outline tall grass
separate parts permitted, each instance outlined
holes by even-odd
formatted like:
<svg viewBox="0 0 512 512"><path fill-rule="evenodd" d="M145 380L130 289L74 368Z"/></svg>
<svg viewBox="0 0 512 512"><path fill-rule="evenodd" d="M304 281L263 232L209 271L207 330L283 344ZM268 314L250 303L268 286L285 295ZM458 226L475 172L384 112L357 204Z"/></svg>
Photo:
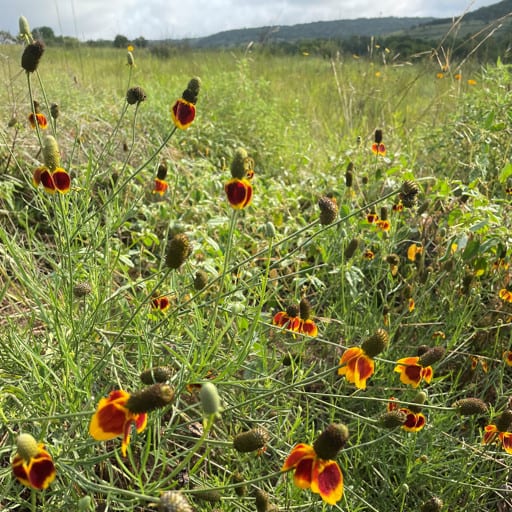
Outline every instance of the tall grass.
<svg viewBox="0 0 512 512"><path fill-rule="evenodd" d="M294 443L311 443L330 422L347 424L350 440L338 459L345 477L345 494L334 510L387 512L417 509L434 496L443 500L448 510L482 511L510 507L508 457L499 444L481 445L483 428L507 407L511 371L502 356L510 347L510 304L498 295L508 284L509 236L510 116L509 69L501 65L462 70L462 80L447 72L439 79L435 60L389 65L346 56L332 62L314 57L276 57L244 52L187 52L167 62L135 49L136 68L127 67L125 52L80 48L80 52L48 48L32 81L34 97L48 110L43 98L60 105L55 134L65 168L72 174L72 191L51 196L32 184L32 171L42 162L38 139L26 120L31 108L25 73L19 71L20 46L1 48L0 209L1 384L0 503L4 510L153 510L163 491L182 489L196 510L255 511L254 490L265 490L280 510L327 510L316 495L297 489L280 468ZM169 365L174 402L150 414L147 430L133 436L125 459L119 451L120 440L97 442L88 435L88 425L100 398L117 388L133 392L144 387L138 377L145 369ZM394 368L398 359L416 354L420 345L445 347L446 355L435 366L431 384L421 383L427 425L421 431L386 430L379 421L392 395L405 407L418 402L417 391L401 383ZM56 480L43 492L21 487L10 468L18 433L27 432L46 445L56 464ZM376 358L376 371L363 391L336 374L341 354L383 327L391 339L387 350ZM256 161L253 205L238 212L231 208L223 192L235 150L242 145ZM306 297L312 304L319 337L313 338L272 325L273 314ZM173 135L169 110L193 75L203 79L194 125ZM212 425L205 421L194 385L208 380L216 383L223 407ZM257 426L270 432L266 450L256 456L233 450L234 436ZM169 241L179 232L191 240L192 253L178 270L165 265ZM404 180L415 180L421 192L418 205L393 213ZM489 413L462 418L451 404L471 396L489 404ZM340 212L332 225L319 225L318 198L327 195L334 198ZM151 192L159 163L167 164L169 191L162 197ZM137 108L125 104L126 89L137 84L148 96ZM367 221L369 212L382 213L385 206L391 223L389 232ZM383 130L386 157L370 152L376 127ZM167 296L172 306L163 313L151 307L154 296ZM198 269L207 273L207 287L193 286ZM213 504L205 499L204 489L220 490ZM416 258L407 256L412 243L423 249ZM354 181L348 188L346 170L351 161ZM388 262L391 253L400 260L395 273ZM346 248L356 238L359 246L352 256Z"/></svg>

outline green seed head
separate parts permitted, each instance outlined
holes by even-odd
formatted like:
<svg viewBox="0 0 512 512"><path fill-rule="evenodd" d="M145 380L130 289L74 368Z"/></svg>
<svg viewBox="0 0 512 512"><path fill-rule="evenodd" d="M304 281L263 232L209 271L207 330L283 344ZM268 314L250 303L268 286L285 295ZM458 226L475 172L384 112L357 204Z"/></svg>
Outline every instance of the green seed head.
<svg viewBox="0 0 512 512"><path fill-rule="evenodd" d="M202 290L207 285L208 281L208 274L203 270L198 270L195 275L194 280L194 289L198 291Z"/></svg>
<svg viewBox="0 0 512 512"><path fill-rule="evenodd" d="M126 403L126 408L131 412L135 414L144 413L167 406L171 402L174 397L174 392L171 386L167 385L168 384L157 383L130 395L130 397Z"/></svg>
<svg viewBox="0 0 512 512"><path fill-rule="evenodd" d="M222 496L220 492L216 490L205 489L203 490L199 490L193 495L199 500L214 503L221 501Z"/></svg>
<svg viewBox="0 0 512 512"><path fill-rule="evenodd" d="M143 383L147 385L150 385L159 383L163 383L169 380L172 375L172 368L168 366L161 366L157 367L149 368L140 374L140 378Z"/></svg>
<svg viewBox="0 0 512 512"><path fill-rule="evenodd" d="M379 328L375 333L363 341L361 347L364 351L369 357L374 357L381 353L387 346L389 342L389 336L387 332L383 329Z"/></svg>
<svg viewBox="0 0 512 512"><path fill-rule="evenodd" d="M248 154L245 149L240 147L236 151L230 167L232 177L238 179L242 179L246 177L247 170L246 167L246 159L248 158Z"/></svg>
<svg viewBox="0 0 512 512"><path fill-rule="evenodd" d="M206 382L201 385L201 388L199 394L204 413L207 416L218 414L221 410L220 399L217 388L212 382Z"/></svg>
<svg viewBox="0 0 512 512"><path fill-rule="evenodd" d="M265 446L269 439L269 433L264 428L258 427L241 433L234 437L233 444L234 449L241 453L247 453L262 449Z"/></svg>
<svg viewBox="0 0 512 512"><path fill-rule="evenodd" d="M177 234L169 241L166 254L166 263L169 268L176 269L180 267L186 260L189 256L191 252L191 247L190 242L188 238L185 234Z"/></svg>
<svg viewBox="0 0 512 512"><path fill-rule="evenodd" d="M57 142L55 138L50 135L46 135L43 140L43 158L45 165L50 171L54 171L56 168L60 167L60 154Z"/></svg>
<svg viewBox="0 0 512 512"><path fill-rule="evenodd" d="M488 409L487 405L481 400L477 398L467 398L456 401L452 406L458 413L464 416L469 416L474 415L483 414L487 413Z"/></svg>
<svg viewBox="0 0 512 512"><path fill-rule="evenodd" d="M19 36L29 41L33 40L32 39L32 36L30 28L29 23L26 17L22 15L22 16L19 17Z"/></svg>
<svg viewBox="0 0 512 512"><path fill-rule="evenodd" d="M201 82L198 77L194 77L188 82L187 89L183 92L182 97L185 100L193 104L197 102L199 91L201 86Z"/></svg>
<svg viewBox="0 0 512 512"><path fill-rule="evenodd" d="M36 456L39 451L38 444L34 437L30 434L22 433L16 439L17 452L25 461L29 461Z"/></svg>

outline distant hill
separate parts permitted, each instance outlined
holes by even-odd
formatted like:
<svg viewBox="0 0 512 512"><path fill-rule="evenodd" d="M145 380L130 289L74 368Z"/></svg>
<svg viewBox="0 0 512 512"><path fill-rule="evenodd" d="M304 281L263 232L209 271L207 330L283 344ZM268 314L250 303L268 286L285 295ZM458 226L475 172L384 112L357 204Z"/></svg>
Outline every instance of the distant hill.
<svg viewBox="0 0 512 512"><path fill-rule="evenodd" d="M362 38L374 36L383 37L400 35L422 40L435 41L447 34L456 18L410 17L403 18L395 17L384 17L380 18L362 18L350 20L323 21L287 26L270 26L255 28L245 28L220 32L209 36L186 40L189 46L199 48L227 48L247 45L251 42L260 43L294 43L306 40L346 40L358 37ZM456 37L463 37L468 34L474 34L493 21L504 17L512 13L512 0L502 0L501 2L466 13L457 28Z"/></svg>

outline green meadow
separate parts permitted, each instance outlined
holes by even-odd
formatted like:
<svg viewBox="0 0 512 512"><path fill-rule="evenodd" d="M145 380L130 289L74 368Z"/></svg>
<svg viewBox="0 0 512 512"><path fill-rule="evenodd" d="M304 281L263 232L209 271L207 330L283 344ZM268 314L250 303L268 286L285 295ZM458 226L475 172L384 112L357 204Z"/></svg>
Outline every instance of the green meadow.
<svg viewBox="0 0 512 512"><path fill-rule="evenodd" d="M164 60L143 49L47 48L31 72L20 65L27 43L0 47L0 509L7 511L319 511L370 512L503 511L512 509L510 466L512 447L511 257L512 129L510 67L505 63L450 62L443 48L407 61L376 45L368 55L324 59L314 55L274 56L257 47L229 51L183 50ZM185 130L175 125L170 111L177 101L189 106L194 76L201 78L193 121ZM287 459L302 444L307 445L301 460Z"/></svg>

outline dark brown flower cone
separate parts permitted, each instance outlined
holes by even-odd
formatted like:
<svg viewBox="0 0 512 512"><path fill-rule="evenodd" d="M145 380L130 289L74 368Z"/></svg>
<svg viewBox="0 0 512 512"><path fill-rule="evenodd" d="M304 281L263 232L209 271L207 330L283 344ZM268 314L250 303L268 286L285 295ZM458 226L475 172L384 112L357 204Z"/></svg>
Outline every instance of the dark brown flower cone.
<svg viewBox="0 0 512 512"><path fill-rule="evenodd" d="M326 460L330 460L335 458L340 450L345 446L349 436L348 428L343 424L330 424L318 437L313 444L314 451L320 459Z"/></svg>
<svg viewBox="0 0 512 512"><path fill-rule="evenodd" d="M143 383L147 385L150 385L158 383L163 383L169 380L172 375L172 368L168 366L160 366L147 369L140 374L140 378Z"/></svg>
<svg viewBox="0 0 512 512"><path fill-rule="evenodd" d="M131 105L143 102L146 98L146 94L142 88L137 86L138 87L133 87L127 90L126 99L127 103Z"/></svg>
<svg viewBox="0 0 512 512"><path fill-rule="evenodd" d="M276 512L280 509L275 505L270 503L270 499L269 494L262 490L258 489L255 492L255 503L257 512Z"/></svg>
<svg viewBox="0 0 512 512"><path fill-rule="evenodd" d="M208 274L203 270L198 270L195 275L194 280L194 289L198 291L202 290L207 285L208 281Z"/></svg>
<svg viewBox="0 0 512 512"><path fill-rule="evenodd" d="M258 427L236 435L233 440L233 446L239 453L249 453L263 448L269 440L269 433L264 428Z"/></svg>
<svg viewBox="0 0 512 512"><path fill-rule="evenodd" d="M508 409L507 409L495 420L495 424L499 432L508 432L512 423L512 410Z"/></svg>
<svg viewBox="0 0 512 512"><path fill-rule="evenodd" d="M35 72L37 68L45 49L44 44L40 41L35 41L25 47L21 60L21 65L24 70L28 72Z"/></svg>
<svg viewBox="0 0 512 512"><path fill-rule="evenodd" d="M299 315L301 319L306 320L310 319L311 318L312 310L311 305L308 299L306 298L302 298L299 304Z"/></svg>
<svg viewBox="0 0 512 512"><path fill-rule="evenodd" d="M464 399L461 399L455 402L452 406L458 413L464 416L478 415L487 413L488 409L487 405L481 400L477 398L468 398Z"/></svg>
<svg viewBox="0 0 512 512"><path fill-rule="evenodd" d="M248 153L245 149L240 147L236 149L233 159L231 163L230 169L232 177L237 179L241 179L245 178L247 173L246 166L245 162L248 157Z"/></svg>
<svg viewBox="0 0 512 512"><path fill-rule="evenodd" d="M144 413L167 406L174 399L174 392L171 386L167 385L168 384L157 383L137 392L131 394L126 404L126 408L131 412L135 414Z"/></svg>
<svg viewBox="0 0 512 512"><path fill-rule="evenodd" d="M379 418L379 422L384 428L391 429L398 427L404 424L408 416L403 411L397 410L393 410L395 411L390 411L382 414Z"/></svg>
<svg viewBox="0 0 512 512"><path fill-rule="evenodd" d="M428 350L428 351L421 355L418 362L421 366L426 367L431 365L437 362L443 358L446 351L444 347L438 346L440 347L434 347Z"/></svg>
<svg viewBox="0 0 512 512"><path fill-rule="evenodd" d="M320 215L319 217L321 225L330 225L335 221L338 214L338 208L337 204L335 200L326 196L319 198L318 204L320 211Z"/></svg>
<svg viewBox="0 0 512 512"><path fill-rule="evenodd" d="M169 241L167 249L166 258L166 262L167 266L173 269L179 268L187 259L191 252L191 247L190 242L188 238L185 234L177 234Z"/></svg>
<svg viewBox="0 0 512 512"><path fill-rule="evenodd" d="M193 104L196 104L201 84L201 80L197 77L193 77L189 82L187 86L187 89L183 92L182 97L185 100Z"/></svg>
<svg viewBox="0 0 512 512"><path fill-rule="evenodd" d="M353 257L359 246L359 241L357 238L353 238L353 240L352 238L346 247L345 248L344 253L344 257L347 261L348 260Z"/></svg>
<svg viewBox="0 0 512 512"><path fill-rule="evenodd" d="M90 294L92 290L91 285L87 282L81 282L76 284L73 288L73 293L75 297L80 298L86 296Z"/></svg>

